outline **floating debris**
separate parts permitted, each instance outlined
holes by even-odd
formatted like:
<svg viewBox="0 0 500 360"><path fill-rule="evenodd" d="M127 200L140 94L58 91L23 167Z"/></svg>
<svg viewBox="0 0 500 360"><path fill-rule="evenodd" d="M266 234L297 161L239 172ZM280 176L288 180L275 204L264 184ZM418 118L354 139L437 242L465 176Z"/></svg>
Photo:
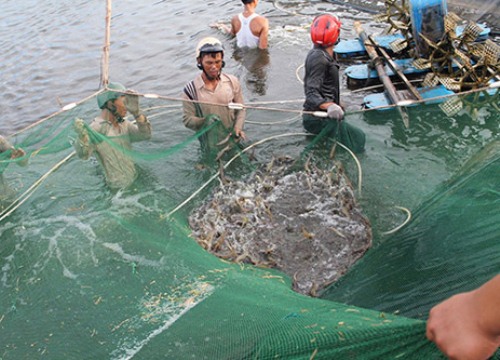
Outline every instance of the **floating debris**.
<svg viewBox="0 0 500 360"><path fill-rule="evenodd" d="M294 290L301 293L316 296L319 291L335 281L371 246L372 235L370 223L356 205L353 188L340 163L336 163L333 169L324 170L308 161L298 172L296 163L291 157L280 157L263 166L242 181L232 181L215 188L210 198L191 213L189 220L193 236L202 247L221 258L238 263L248 263L262 267L279 269L292 277Z"/></svg>

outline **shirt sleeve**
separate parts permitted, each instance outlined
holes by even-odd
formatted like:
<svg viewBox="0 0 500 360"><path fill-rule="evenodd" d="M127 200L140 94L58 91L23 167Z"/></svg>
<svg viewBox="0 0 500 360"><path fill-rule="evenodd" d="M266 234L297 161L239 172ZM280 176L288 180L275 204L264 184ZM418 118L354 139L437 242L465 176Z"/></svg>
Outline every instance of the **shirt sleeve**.
<svg viewBox="0 0 500 360"><path fill-rule="evenodd" d="M242 91L240 83L237 78L233 78L234 94L233 103L243 104L244 102ZM235 110L235 121L234 128L238 129L243 130L245 119L246 114L246 110L244 108L240 110Z"/></svg>
<svg viewBox="0 0 500 360"><path fill-rule="evenodd" d="M312 53L306 60L306 78L304 83L304 87L307 105L313 109L319 109L320 105L329 101L322 94L321 90L328 65L328 61L322 54Z"/></svg>
<svg viewBox="0 0 500 360"><path fill-rule="evenodd" d="M202 117L197 116L196 104L189 99L187 95L183 92L182 98L187 101L183 101L183 122L186 127L195 131L198 131L204 125L205 119Z"/></svg>
<svg viewBox="0 0 500 360"><path fill-rule="evenodd" d="M78 137L74 144L75 151L80 159L86 160L90 157L97 148L96 145L103 141L101 137L103 136L107 136L108 126L106 123L101 121L96 118L88 125L87 133L88 137L87 141L81 141Z"/></svg>
<svg viewBox="0 0 500 360"><path fill-rule="evenodd" d="M96 123L92 122L87 130L87 141L82 141L78 136L73 145L76 153L79 158L85 160L89 159L89 158L92 154L94 149L94 145L92 143L90 139L90 132L95 131L95 124Z"/></svg>
<svg viewBox="0 0 500 360"><path fill-rule="evenodd" d="M133 122L127 121L127 127L131 142L134 142L146 140L150 139L152 134L152 128L151 124L147 118L145 118L145 121L141 122ZM142 116L146 117L143 115Z"/></svg>

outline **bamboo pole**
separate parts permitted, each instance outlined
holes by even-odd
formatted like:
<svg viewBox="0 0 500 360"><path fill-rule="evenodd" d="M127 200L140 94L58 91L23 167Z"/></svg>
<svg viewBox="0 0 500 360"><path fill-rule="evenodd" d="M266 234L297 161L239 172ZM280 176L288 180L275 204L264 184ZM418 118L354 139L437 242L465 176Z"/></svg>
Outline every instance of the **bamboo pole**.
<svg viewBox="0 0 500 360"><path fill-rule="evenodd" d="M110 36L111 32L110 30L111 20L111 16L112 0L107 0L106 12L105 23L106 21L105 34L105 40L103 48L103 54L101 74L102 74L102 85L105 87L109 84L109 63L110 41Z"/></svg>

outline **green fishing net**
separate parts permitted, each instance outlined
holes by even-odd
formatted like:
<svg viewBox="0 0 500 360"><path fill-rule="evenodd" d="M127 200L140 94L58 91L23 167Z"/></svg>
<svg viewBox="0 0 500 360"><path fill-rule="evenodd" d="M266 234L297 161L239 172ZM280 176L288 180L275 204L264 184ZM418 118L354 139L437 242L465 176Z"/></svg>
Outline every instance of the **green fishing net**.
<svg viewBox="0 0 500 360"><path fill-rule="evenodd" d="M464 104L462 111L448 116L437 103L406 108L410 126L406 128L397 109L349 112L344 120L366 132L365 151L355 156L338 145L333 152L336 139L307 135L302 128L299 104L247 105L246 113L247 144L232 143L231 151L220 154L220 147L208 156L202 152L199 138L215 129L217 122L195 133L182 125L182 102L158 96L140 96L141 108L153 126L152 139L133 143L131 151L115 148L134 161L138 176L129 188L118 190L108 188L101 164L93 157L86 161L75 156L73 143L78 140L73 123L78 117L88 124L99 114L93 97L8 137L13 146L25 149L29 163L19 167L7 152L1 154L4 181L12 191L2 201L0 228L0 359L158 359L432 359L443 358L436 346L425 339L425 322L429 308L451 294L472 289L499 272L499 168L500 162L498 91L478 98L489 101L474 102L469 95L456 98ZM276 269L226 261L203 249L192 236L188 219L221 183L221 168L228 181L243 180L274 157L285 156L305 161L310 157L322 165L340 161L353 185L358 204L372 224L373 247L338 280L314 297L294 292L291 277ZM115 146L113 140L96 134L93 140Z"/></svg>

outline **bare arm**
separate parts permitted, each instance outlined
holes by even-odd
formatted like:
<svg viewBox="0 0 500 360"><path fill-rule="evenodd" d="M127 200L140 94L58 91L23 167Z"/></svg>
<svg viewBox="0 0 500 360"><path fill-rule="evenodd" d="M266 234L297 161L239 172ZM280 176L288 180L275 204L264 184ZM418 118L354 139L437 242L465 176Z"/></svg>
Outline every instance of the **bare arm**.
<svg viewBox="0 0 500 360"><path fill-rule="evenodd" d="M268 19L267 19L263 17L259 17L261 28L259 35L259 48L262 49L266 49L268 46L268 40L269 24Z"/></svg>
<svg viewBox="0 0 500 360"><path fill-rule="evenodd" d="M5 152L9 150L11 150L11 157L10 157L12 160L23 157L27 154L26 153L22 148L16 148L12 146L10 142L2 136L0 134L0 153ZM28 158L25 158L25 159L18 161L17 160L17 164L21 166L25 166L28 162Z"/></svg>
<svg viewBox="0 0 500 360"><path fill-rule="evenodd" d="M245 141L246 137L245 131L243 131L246 113L245 109L236 110L235 116L236 115L234 127L233 128L236 136L241 136ZM241 86L239 82L233 84L234 88L234 98L232 102L242 104L244 103Z"/></svg>
<svg viewBox="0 0 500 360"><path fill-rule="evenodd" d="M136 123L128 122L128 129L131 141L135 142L136 141L140 141L147 140L151 138L152 130L151 123L147 119L145 115L139 115L136 119Z"/></svg>
<svg viewBox="0 0 500 360"><path fill-rule="evenodd" d="M235 36L240 29L241 28L241 24L239 20L237 15L235 15L231 20L231 28L229 33L231 36Z"/></svg>
<svg viewBox="0 0 500 360"><path fill-rule="evenodd" d="M77 156L85 161L89 158L93 151L89 136L88 131L84 122L82 119L76 119L74 123L75 132L77 133L78 137L73 145L75 149Z"/></svg>
<svg viewBox="0 0 500 360"><path fill-rule="evenodd" d="M238 21L237 16L236 16L232 18L230 26L226 25L227 24L217 22L209 25L211 28L215 28L217 29L226 35L228 35L232 37L236 35L236 34L239 29L238 25L239 23L239 19Z"/></svg>
<svg viewBox="0 0 500 360"><path fill-rule="evenodd" d="M432 308L428 319L426 335L428 339L434 342L443 353L451 359L487 359L495 352L500 345L500 275L498 275L480 287L472 291L455 295Z"/></svg>

